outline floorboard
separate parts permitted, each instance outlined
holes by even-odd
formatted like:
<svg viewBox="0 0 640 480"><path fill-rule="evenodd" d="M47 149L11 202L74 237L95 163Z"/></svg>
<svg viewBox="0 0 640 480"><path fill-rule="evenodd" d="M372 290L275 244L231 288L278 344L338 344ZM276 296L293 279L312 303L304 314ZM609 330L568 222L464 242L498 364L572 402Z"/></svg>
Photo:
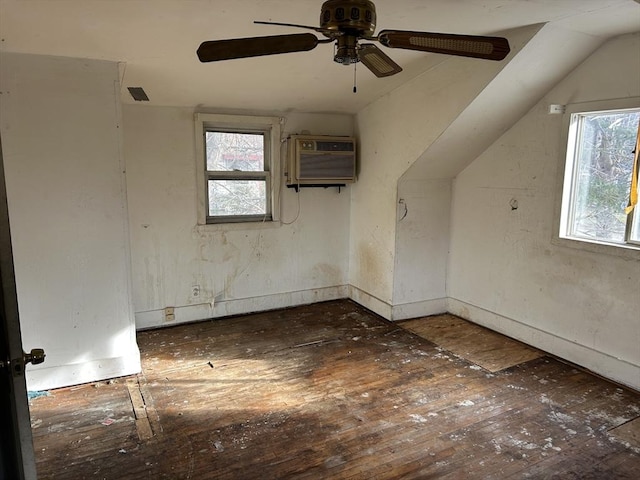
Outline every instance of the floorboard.
<svg viewBox="0 0 640 480"><path fill-rule="evenodd" d="M495 346L496 358L513 358L510 366L493 371L347 301L337 301L138 333L144 371L138 376L56 390L29 401L39 479L263 479L390 479L403 478L484 479L559 478L601 479L636 478L640 468L640 449L634 441L640 416L640 395L538 352L530 359ZM469 335L461 326L461 338Z"/></svg>
<svg viewBox="0 0 640 480"><path fill-rule="evenodd" d="M446 314L420 318L399 322L402 327L444 348L455 355L459 356L472 362L491 372L496 372L512 366L544 356L544 353L527 345L477 325L471 323L453 315Z"/></svg>

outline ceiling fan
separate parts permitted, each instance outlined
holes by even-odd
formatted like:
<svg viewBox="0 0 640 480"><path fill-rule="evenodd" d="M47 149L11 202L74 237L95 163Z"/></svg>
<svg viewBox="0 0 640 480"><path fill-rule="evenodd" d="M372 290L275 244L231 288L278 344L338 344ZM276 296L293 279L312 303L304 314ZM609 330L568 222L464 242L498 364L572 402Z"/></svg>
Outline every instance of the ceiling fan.
<svg viewBox="0 0 640 480"><path fill-rule="evenodd" d="M259 21L253 23L261 24L287 26L313 30L324 35L327 39L321 39L310 33L293 34L209 41L202 42L197 51L200 62L209 62L311 50L321 43L335 43L334 61L347 66L361 61L376 77L384 77L400 73L403 69L373 43L360 43L375 41L388 48L397 48L493 60L503 60L510 50L507 39L500 37L465 35L412 31L392 30L383 30L375 36L376 15L374 2L367 0L327 0L322 5L320 19L320 27L316 27L286 23Z"/></svg>

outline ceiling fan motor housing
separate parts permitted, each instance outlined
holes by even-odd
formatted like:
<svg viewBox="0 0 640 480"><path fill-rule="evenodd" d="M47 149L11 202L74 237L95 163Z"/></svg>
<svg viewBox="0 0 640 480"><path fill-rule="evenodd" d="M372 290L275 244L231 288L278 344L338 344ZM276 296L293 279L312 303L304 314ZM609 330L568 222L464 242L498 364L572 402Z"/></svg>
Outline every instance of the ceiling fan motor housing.
<svg viewBox="0 0 640 480"><path fill-rule="evenodd" d="M325 36L337 39L336 51L334 57L335 62L346 65L358 62L357 42L358 38L369 38L374 35L376 20L375 6L370 0L328 0L322 5L320 23L320 27L327 30ZM341 35L331 35L335 32Z"/></svg>
<svg viewBox="0 0 640 480"><path fill-rule="evenodd" d="M328 0L323 3L321 11L320 22L320 27L332 31L341 32L354 35L359 37L368 38L373 36L376 25L376 19L375 6L372 1L364 0ZM325 34L331 38L331 34Z"/></svg>

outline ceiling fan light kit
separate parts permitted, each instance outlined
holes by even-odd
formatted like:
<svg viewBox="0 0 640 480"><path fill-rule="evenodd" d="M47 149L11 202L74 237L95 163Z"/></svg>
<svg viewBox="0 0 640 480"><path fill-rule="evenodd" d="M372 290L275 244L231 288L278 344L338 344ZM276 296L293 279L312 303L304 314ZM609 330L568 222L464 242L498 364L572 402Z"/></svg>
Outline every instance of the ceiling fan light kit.
<svg viewBox="0 0 640 480"><path fill-rule="evenodd" d="M507 39L500 37L481 36L398 30L383 30L375 37L376 15L374 3L368 0L327 0L322 4L319 27L286 23L258 21L254 23L309 29L324 35L327 39L319 39L316 35L308 33L207 41L203 42L197 50L198 59L202 62L210 62L312 50L320 43L335 43L334 61L343 65L349 65L360 62L378 77L385 77L401 72L402 68L373 43L358 43L362 40L371 42L376 41L388 48L395 48L492 60L503 60L510 51Z"/></svg>

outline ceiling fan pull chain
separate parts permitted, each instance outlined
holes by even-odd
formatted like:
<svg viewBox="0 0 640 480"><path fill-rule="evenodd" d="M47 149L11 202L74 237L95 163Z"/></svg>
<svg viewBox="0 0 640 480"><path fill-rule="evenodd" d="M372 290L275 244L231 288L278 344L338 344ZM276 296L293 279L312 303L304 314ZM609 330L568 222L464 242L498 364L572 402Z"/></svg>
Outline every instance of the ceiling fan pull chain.
<svg viewBox="0 0 640 480"><path fill-rule="evenodd" d="M356 74L357 62L356 62L352 65L354 65L354 79L353 92L354 94L357 93L357 81Z"/></svg>

